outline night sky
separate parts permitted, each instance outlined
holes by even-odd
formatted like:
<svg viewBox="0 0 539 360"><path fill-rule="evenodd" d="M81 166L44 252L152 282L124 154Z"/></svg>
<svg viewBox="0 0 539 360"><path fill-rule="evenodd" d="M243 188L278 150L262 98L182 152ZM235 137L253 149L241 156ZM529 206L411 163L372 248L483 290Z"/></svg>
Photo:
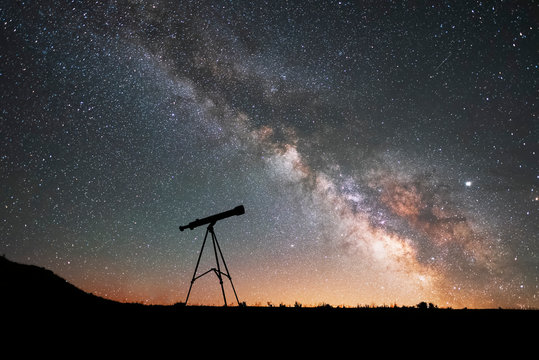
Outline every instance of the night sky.
<svg viewBox="0 0 539 360"><path fill-rule="evenodd" d="M172 304L185 301L206 227L180 232L178 226L244 204L246 214L217 222L215 231L240 301L250 305L384 305L415 305L424 300L442 307L539 307L539 182L538 151L539 3L532 1L4 1L0 4L0 252L10 260L46 267L85 291L114 300L152 304ZM223 304L218 279L211 272L194 283L189 304ZM206 244L199 270L214 267L213 249ZM228 286L228 304L236 303Z"/></svg>

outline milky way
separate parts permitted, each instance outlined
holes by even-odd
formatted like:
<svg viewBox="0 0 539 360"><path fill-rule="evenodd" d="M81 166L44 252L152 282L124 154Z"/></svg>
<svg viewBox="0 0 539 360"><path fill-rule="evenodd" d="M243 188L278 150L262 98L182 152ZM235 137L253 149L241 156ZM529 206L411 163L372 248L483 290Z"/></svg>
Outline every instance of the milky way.
<svg viewBox="0 0 539 360"><path fill-rule="evenodd" d="M276 1L115 1L92 3L76 1L14 1L1 4L2 39L0 44L1 252L13 260L46 267L86 291L120 301L167 304L184 301L206 229L179 232L178 226L244 204L246 214L218 222L214 227L240 300L251 304L414 305L424 300L445 307L539 307L537 82L539 70L536 3L510 2ZM196 281L189 302L221 305L219 282L211 274ZM202 259L201 268L214 266L211 257Z"/></svg>

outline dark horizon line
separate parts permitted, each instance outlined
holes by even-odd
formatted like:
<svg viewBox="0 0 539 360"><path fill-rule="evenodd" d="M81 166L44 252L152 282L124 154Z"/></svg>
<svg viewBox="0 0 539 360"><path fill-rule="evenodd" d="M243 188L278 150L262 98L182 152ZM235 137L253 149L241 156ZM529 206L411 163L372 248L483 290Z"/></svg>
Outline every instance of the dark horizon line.
<svg viewBox="0 0 539 360"><path fill-rule="evenodd" d="M60 295L63 290L65 296L70 295L75 291L79 292L78 296L93 298L93 301L112 305L123 306L135 306L148 308L176 309L181 308L186 308L225 309L229 308L272 309L312 309L374 310L413 310L436 311L506 310L523 311L538 311L539 308L529 307L504 307L474 308L464 307L460 308L446 307L440 307L432 302L422 301L415 305L399 305L396 303L389 305L385 304L379 305L369 305L365 304L347 305L343 304L337 305L333 305L322 301L316 305L305 305L298 301L293 304L286 304L282 302L277 305L270 301L265 302L268 305L262 305L259 301L251 305L243 301L226 306L222 305L196 304L187 304L181 301L171 304L151 304L135 301L128 301L116 300L100 296L93 293L84 291L56 274L50 270L40 266L21 263L10 260L3 253L0 257L1 271L6 269L14 274L24 272L24 278L17 279L15 286L23 286L26 290L30 290L23 281L31 282L32 277L39 277L41 282L46 275L48 283L60 280L66 289L63 288L55 294ZM28 306L30 299L26 298L25 302ZM14 280L15 276L11 279L7 278L4 280ZM37 299L35 304L39 304L39 299Z"/></svg>

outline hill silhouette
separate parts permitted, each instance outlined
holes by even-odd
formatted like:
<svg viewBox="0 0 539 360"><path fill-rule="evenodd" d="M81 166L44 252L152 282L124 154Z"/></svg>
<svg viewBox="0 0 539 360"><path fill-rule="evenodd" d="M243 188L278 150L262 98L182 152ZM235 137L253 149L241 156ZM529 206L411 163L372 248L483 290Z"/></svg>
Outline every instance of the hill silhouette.
<svg viewBox="0 0 539 360"><path fill-rule="evenodd" d="M14 309L36 310L43 309L71 309L93 307L113 306L115 302L83 291L47 269L33 265L29 265L13 262L2 256L0 259L0 282L3 294L0 299L2 306Z"/></svg>

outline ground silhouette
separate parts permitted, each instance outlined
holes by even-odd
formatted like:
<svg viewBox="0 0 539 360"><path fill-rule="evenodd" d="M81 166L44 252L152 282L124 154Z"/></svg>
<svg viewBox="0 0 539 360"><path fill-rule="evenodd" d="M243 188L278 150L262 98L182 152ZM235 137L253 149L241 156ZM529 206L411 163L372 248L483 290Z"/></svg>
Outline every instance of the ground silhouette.
<svg viewBox="0 0 539 360"><path fill-rule="evenodd" d="M14 262L0 256L0 285L3 291L0 299L4 328L33 324L46 324L65 327L82 326L86 329L109 330L114 329L146 331L150 329L170 329L191 334L208 331L221 326L226 333L252 335L263 331L273 334L288 332L294 334L313 332L330 337L358 336L364 334L403 336L414 334L419 337L443 333L461 336L467 331L471 337L474 333L498 332L519 333L531 336L539 318L538 310L492 309L441 309L432 304L422 302L413 307L335 307L327 305L309 307L298 304L294 306L187 306L181 303L169 306L122 303L106 299L84 292L47 269Z"/></svg>

